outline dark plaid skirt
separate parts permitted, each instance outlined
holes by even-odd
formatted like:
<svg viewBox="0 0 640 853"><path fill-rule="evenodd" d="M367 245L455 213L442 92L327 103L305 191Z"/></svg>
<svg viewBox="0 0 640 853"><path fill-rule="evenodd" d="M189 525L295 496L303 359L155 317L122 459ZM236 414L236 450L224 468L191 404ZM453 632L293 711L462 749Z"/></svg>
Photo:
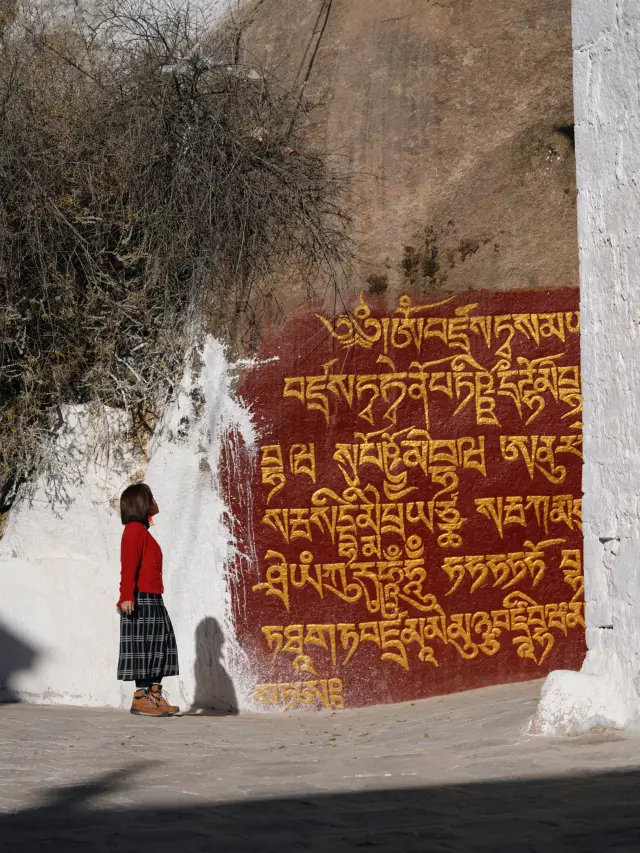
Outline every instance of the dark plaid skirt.
<svg viewBox="0 0 640 853"><path fill-rule="evenodd" d="M166 676L173 676L179 674L177 645L171 621L164 605L162 595L149 593L137 593L135 607L132 616L121 615L120 644L117 678L124 681L143 680L158 680Z"/></svg>

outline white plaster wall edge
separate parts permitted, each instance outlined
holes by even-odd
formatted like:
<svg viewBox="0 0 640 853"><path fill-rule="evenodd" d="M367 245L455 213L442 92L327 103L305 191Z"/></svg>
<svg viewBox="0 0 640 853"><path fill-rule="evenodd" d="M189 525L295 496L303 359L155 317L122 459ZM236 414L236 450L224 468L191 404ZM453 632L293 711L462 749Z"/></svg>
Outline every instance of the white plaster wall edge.
<svg viewBox="0 0 640 853"><path fill-rule="evenodd" d="M15 508L0 546L0 629L30 665L9 673L8 689L24 701L125 708L130 700L130 686L116 681L118 618L114 608L117 598L120 525L116 507L118 494L128 482L137 464L133 459L128 471L111 472L100 465L88 464L84 482L76 484L72 509L57 516L41 494ZM231 432L237 434L249 448L257 439L250 411L235 398L234 384L239 368L226 358L223 344L208 337L200 353L202 367L197 377L188 367L175 404L170 408L152 444L145 478L157 494L162 508L154 530L166 554L165 597L179 640L181 675L168 684L184 705L191 706L198 693L215 707L216 691L231 681L239 708L257 710L251 699L253 685L251 669L235 637L230 598L235 546L219 481L221 449ZM205 400L195 412L192 391L197 385ZM190 422L182 437L176 435L185 416ZM205 641L217 644L213 651L202 648L203 632ZM71 425L64 440L74 441Z"/></svg>

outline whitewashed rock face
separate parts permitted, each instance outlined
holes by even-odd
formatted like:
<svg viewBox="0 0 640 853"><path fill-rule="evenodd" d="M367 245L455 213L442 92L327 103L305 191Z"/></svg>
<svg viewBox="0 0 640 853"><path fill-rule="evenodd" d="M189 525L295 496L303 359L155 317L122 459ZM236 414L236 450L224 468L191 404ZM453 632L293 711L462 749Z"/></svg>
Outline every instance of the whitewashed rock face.
<svg viewBox="0 0 640 853"><path fill-rule="evenodd" d="M72 503L68 511L52 509L40 483L31 499L13 508L0 547L0 701L8 696L31 702L126 707L131 700L131 685L116 681L119 619L114 607L118 598L120 525L116 499L135 473L142 474L156 494L161 510L153 530L164 552L165 598L178 639L181 675L165 681L170 696L183 707L252 708L249 697L253 681L235 638L231 609L231 592L234 540L218 485L222 441L231 432L238 432L249 446L255 440L249 414L233 400L234 366L227 361L221 344L209 338L202 353L203 366L198 376L187 370L177 401L168 413L150 450L148 463L141 472L139 462L119 450L95 463L87 458L85 432L91 429L85 412L79 408L68 410L61 440L71 451L83 480L68 490ZM243 0L200 0L193 5L208 25L240 13Z"/></svg>
<svg viewBox="0 0 640 853"><path fill-rule="evenodd" d="M25 501L12 511L4 536L0 542L0 642L6 649L0 656L0 688L26 701L97 706L125 707L131 700L131 685L116 681L119 623L115 605L118 598L120 523L116 500L136 470L135 459L123 457L115 465L113 457L85 464L83 483L71 488L71 508L54 512L39 485L31 503ZM226 360L221 343L209 338L201 352L201 367L187 369L178 398L158 431L144 475L161 505L153 531L164 552L165 600L174 624L180 653L180 677L167 679L168 692L183 707L202 706L224 709L248 707L252 680L236 641L231 613L230 575L234 545L218 483L222 443L230 432L237 432L249 447L255 439L249 413L235 402L232 393L234 367ZM62 441L77 445L81 456L87 420L81 409L70 411Z"/></svg>
<svg viewBox="0 0 640 853"><path fill-rule="evenodd" d="M584 425L583 513L586 611L588 654L581 673L555 672L548 677L531 730L547 734L575 732L599 725L640 728L640 424L640 191L638 184L640 169L640 4L623 0L573 0L574 78L579 227Z"/></svg>

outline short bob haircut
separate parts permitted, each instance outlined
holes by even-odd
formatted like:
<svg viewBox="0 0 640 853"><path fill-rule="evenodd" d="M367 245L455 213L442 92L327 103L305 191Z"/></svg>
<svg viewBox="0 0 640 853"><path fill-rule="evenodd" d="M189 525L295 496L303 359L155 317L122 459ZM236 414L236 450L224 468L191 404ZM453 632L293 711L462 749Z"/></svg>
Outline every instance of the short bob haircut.
<svg viewBox="0 0 640 853"><path fill-rule="evenodd" d="M126 488L123 492L120 499L120 511L122 524L125 525L132 522L138 522L148 526L148 519L152 515L154 510L153 503L153 497L150 487L144 483L137 483Z"/></svg>

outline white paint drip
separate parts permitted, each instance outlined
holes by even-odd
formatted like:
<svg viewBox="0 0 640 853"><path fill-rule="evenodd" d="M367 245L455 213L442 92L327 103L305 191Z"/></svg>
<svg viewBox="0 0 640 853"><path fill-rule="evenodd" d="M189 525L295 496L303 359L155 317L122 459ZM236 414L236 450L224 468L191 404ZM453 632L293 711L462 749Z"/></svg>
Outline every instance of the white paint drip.
<svg viewBox="0 0 640 853"><path fill-rule="evenodd" d="M132 687L116 681L119 620L114 608L118 597L120 524L116 500L137 467L133 454L118 453L119 465L113 465L113 455L93 461L86 457L88 418L81 408L67 412L63 441L71 445L84 469L84 478L71 489L73 503L68 511L54 512L44 497L43 484L38 484L32 501L15 506L0 545L0 631L14 640L4 645L13 652L0 657L0 684L27 701L102 706L127 707ZM237 641L230 611L235 547L228 511L219 488L221 452L230 435L252 448L257 440L249 411L233 397L236 368L226 360L222 344L208 337L201 352L202 369L195 371L191 358L176 400L155 435L145 476L161 507L153 531L163 549L165 564L165 600L177 635L181 672L179 678L166 680L170 692L177 689L181 705L203 704L225 710L231 706L252 707L250 696L253 681L248 663ZM31 650L36 654L35 661L21 669Z"/></svg>

